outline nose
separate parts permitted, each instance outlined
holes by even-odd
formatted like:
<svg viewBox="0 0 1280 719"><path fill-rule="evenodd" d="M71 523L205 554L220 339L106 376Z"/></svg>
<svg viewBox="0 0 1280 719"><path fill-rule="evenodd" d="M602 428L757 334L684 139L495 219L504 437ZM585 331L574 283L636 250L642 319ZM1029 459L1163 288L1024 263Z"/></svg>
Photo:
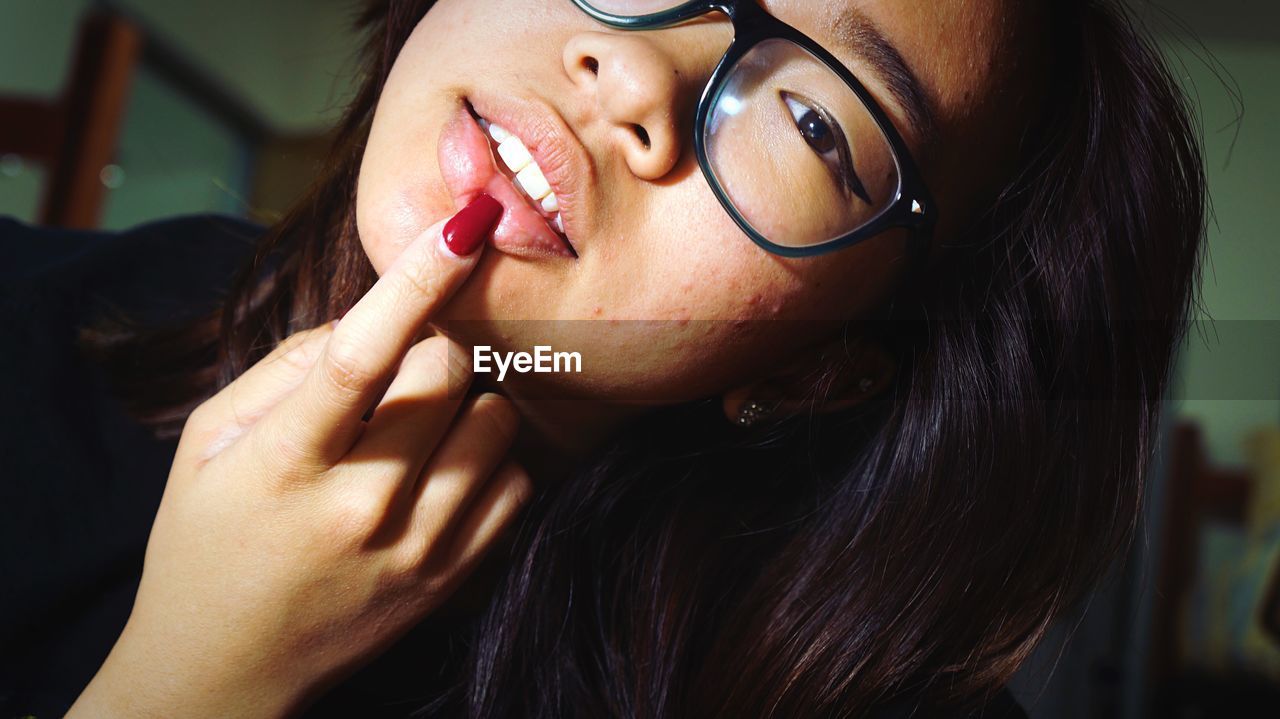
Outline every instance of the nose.
<svg viewBox="0 0 1280 719"><path fill-rule="evenodd" d="M683 67L647 33L626 32L620 33L585 32L572 36L563 50L563 66L577 88L588 96L588 105L593 101L598 113L597 118L606 124L608 141L623 156L633 175L648 180L656 180L668 174L678 163L682 150L685 123L697 99L690 97L691 68Z"/></svg>

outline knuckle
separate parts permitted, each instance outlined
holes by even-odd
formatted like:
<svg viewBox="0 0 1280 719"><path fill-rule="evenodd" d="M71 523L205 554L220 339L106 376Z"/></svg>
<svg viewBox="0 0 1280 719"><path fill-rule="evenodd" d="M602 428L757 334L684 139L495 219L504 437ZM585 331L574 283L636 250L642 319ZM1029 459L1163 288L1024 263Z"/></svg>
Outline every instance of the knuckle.
<svg viewBox="0 0 1280 719"><path fill-rule="evenodd" d="M311 454L301 441L296 438L289 431L260 431L252 433L256 458L271 479L283 484L294 482L313 474L316 469Z"/></svg>
<svg viewBox="0 0 1280 719"><path fill-rule="evenodd" d="M449 344L442 350L447 359L448 376L450 389L461 393L471 384L473 377L473 370L470 357L466 349L459 344L446 338L442 338Z"/></svg>
<svg viewBox="0 0 1280 719"><path fill-rule="evenodd" d="M430 257L417 253L413 259L407 262L400 274L400 280L397 284L404 298L416 305L430 305L435 303L441 295L442 284L440 272L434 267Z"/></svg>
<svg viewBox="0 0 1280 719"><path fill-rule="evenodd" d="M442 529L452 515L456 514L459 508L465 505L467 499L475 495L483 485L484 477L476 473L467 473L463 472L452 476L431 478L436 482L435 493L432 504L441 522L437 527Z"/></svg>
<svg viewBox="0 0 1280 719"><path fill-rule="evenodd" d="M333 506L328 522L329 529L335 541L345 546L361 545L376 533L382 521L385 507L373 493L355 492L346 492L334 500Z"/></svg>
<svg viewBox="0 0 1280 719"><path fill-rule="evenodd" d="M296 350L306 344L307 340L315 335L315 330L305 330L293 334L285 338L280 344L278 348L280 353L285 354Z"/></svg>
<svg viewBox="0 0 1280 719"><path fill-rule="evenodd" d="M513 461L507 461L497 472L495 480L501 483L504 498L515 506L522 506L526 504L534 497L534 486L530 475L519 465Z"/></svg>
<svg viewBox="0 0 1280 719"><path fill-rule="evenodd" d="M175 462L199 452L209 444L212 432L197 413L199 409L198 407L189 413L183 425L175 452Z"/></svg>
<svg viewBox="0 0 1280 719"><path fill-rule="evenodd" d="M460 345L444 336L437 335L426 339L414 346L411 352L415 357L415 362L420 362L428 368L420 374L424 377L433 377L440 383L444 385L450 396L459 396L471 382L470 369L464 357L460 356L463 351Z"/></svg>
<svg viewBox="0 0 1280 719"><path fill-rule="evenodd" d="M424 376L438 377L442 382L450 373L447 340L439 336L433 336L416 344L408 351L405 362L421 366L420 375Z"/></svg>
<svg viewBox="0 0 1280 719"><path fill-rule="evenodd" d="M206 400L194 408L188 415L184 426L183 433L185 436L189 432L199 433L207 431L211 428L212 422L210 400Z"/></svg>
<svg viewBox="0 0 1280 719"><path fill-rule="evenodd" d="M331 342L322 362L323 375L330 385L344 393L353 394L362 392L375 381L374 373L363 360L360 342L356 338L336 336L333 342Z"/></svg>
<svg viewBox="0 0 1280 719"><path fill-rule="evenodd" d="M473 413L487 435L494 438L495 443L506 446L514 441L520 422L520 417L512 402L504 397L491 393L485 393L478 396L473 407Z"/></svg>
<svg viewBox="0 0 1280 719"><path fill-rule="evenodd" d="M201 447L207 446L227 431L227 423L220 416L217 399L210 398L193 409L187 416L182 429L179 442L188 447L196 446Z"/></svg>
<svg viewBox="0 0 1280 719"><path fill-rule="evenodd" d="M316 353L315 342L308 342L298 341L284 348L277 360L285 365L288 369L300 372L307 369L315 362ZM285 341L290 342L293 338Z"/></svg>
<svg viewBox="0 0 1280 719"><path fill-rule="evenodd" d="M401 576L415 574L426 565L429 547L425 542L411 538L406 538L389 551L387 563L393 574Z"/></svg>
<svg viewBox="0 0 1280 719"><path fill-rule="evenodd" d="M300 331L288 336L278 343L263 360L273 362L305 348L316 340L326 334L322 329L328 325L322 325L321 327Z"/></svg>

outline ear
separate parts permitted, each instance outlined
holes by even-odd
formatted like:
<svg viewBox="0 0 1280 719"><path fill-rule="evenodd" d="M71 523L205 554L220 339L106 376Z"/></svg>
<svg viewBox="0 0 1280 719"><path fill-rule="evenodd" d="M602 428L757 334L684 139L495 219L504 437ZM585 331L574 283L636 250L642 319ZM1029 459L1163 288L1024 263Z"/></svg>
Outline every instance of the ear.
<svg viewBox="0 0 1280 719"><path fill-rule="evenodd" d="M776 418L791 416L800 412L835 412L851 408L877 396L891 384L896 374L897 363L880 342L864 336L854 337L840 337L807 351L764 378L729 390L724 394L723 408L728 421L749 426L766 415Z"/></svg>

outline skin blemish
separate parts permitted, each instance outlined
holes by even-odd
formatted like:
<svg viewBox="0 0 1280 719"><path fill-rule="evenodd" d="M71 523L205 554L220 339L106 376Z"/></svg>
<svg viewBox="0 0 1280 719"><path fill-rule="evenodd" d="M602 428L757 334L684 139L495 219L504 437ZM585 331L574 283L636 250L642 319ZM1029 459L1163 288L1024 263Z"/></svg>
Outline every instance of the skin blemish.
<svg viewBox="0 0 1280 719"><path fill-rule="evenodd" d="M691 315L688 307L679 307L670 313L670 320L674 322L679 326L685 326L689 323Z"/></svg>
<svg viewBox="0 0 1280 719"><path fill-rule="evenodd" d="M645 127L656 147L671 148L674 164L666 166L607 143L584 143L578 164L586 191L574 199L588 220L579 227L584 255L576 265L486 253L481 278L462 287L439 319L554 320L584 317L609 321L604 337L636 320L653 320L669 331L683 318L742 320L729 327L712 321L701 326L739 331L737 346L705 341L697 350L712 361L693 362L656 342L638 345L635 353L616 352L609 343L577 338L552 321L507 323L505 338L494 337L499 326L477 327L479 343L525 349L541 344L592 354L583 391L605 386L702 388L721 381L725 365L796 340L783 325L766 332L760 319L859 314L876 306L894 287L886 278L894 258L873 251L835 252L802 261L785 260L766 252L747 239L716 200L696 162L687 122L714 52L728 46L729 28L723 17L707 16L705 29L633 34L603 33L572 3L482 3L442 0L425 16L388 77L364 153L356 198L360 240L375 268L386 269L423 229L457 209L436 160L463 95L500 108L508 98L526 97L533 114L561 115L568 137L590 133L609 118L597 102L576 104L559 95L568 24L620 53L620 64L582 58L613 90L614 107L652 109L655 121ZM968 178L1021 117L1001 103L980 104L1007 74L979 71L995 56L998 68L1021 56L986 47L1020 49L1027 34L1010 27L1007 42L982 36L986 5L992 18L1002 17L1015 0L946 0L936 3L897 3L884 0L816 4L835 17L857 8L867 8L902 51L935 101L947 139L933 176L937 191L970 184ZM971 105L983 110L971 142L968 129L955 127L955 114ZM946 192L935 198L940 205L968 208L967 199ZM827 39L822 19L811 18L808 25ZM782 18L805 19L798 2ZM505 21L513 8L524 8L516 25ZM679 114L686 124L666 122Z"/></svg>

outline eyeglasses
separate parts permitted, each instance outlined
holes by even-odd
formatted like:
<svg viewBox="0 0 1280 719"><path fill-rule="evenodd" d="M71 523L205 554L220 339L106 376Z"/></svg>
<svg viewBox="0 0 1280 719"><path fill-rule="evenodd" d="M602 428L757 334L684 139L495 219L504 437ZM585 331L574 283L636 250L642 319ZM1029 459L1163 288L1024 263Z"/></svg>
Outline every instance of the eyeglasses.
<svg viewBox="0 0 1280 719"><path fill-rule="evenodd" d="M578 7L604 25L625 30L648 30L671 26L713 11L723 11L732 21L735 35L705 87L696 112L694 146L702 171L721 204L748 236L766 250L787 257L811 256L855 245L893 227L910 228L908 252L916 257L926 251L937 217L934 203L898 131L861 82L837 59L811 38L766 12L754 0L573 0Z"/></svg>

